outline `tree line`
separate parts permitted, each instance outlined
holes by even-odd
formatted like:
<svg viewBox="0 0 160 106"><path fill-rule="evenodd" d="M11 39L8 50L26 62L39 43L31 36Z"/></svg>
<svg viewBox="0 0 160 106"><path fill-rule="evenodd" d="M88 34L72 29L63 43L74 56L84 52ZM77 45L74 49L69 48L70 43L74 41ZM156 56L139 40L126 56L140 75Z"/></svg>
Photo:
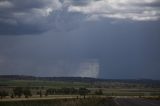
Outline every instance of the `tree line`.
<svg viewBox="0 0 160 106"><path fill-rule="evenodd" d="M42 90L44 91L40 90L35 91L38 92L35 94L40 96L40 97L44 96L53 95L79 95L84 96L84 97L90 93L92 92L89 89L85 88L77 88L79 89L73 88L48 88L50 89ZM21 98L23 96L26 98L28 98L32 96L32 93L31 88L27 87L26 88L20 87L16 87L12 89L12 93L10 93L10 96L9 93L8 92L4 90L0 90L0 98L2 99L6 97L7 96L9 96L12 98ZM97 95L101 95L103 94L102 90L96 90L95 93Z"/></svg>

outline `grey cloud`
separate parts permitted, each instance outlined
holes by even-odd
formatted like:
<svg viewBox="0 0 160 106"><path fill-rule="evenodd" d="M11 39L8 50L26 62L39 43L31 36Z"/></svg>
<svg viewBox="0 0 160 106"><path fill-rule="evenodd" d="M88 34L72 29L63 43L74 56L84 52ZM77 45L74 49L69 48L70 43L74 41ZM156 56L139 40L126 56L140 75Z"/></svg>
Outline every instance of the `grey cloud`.
<svg viewBox="0 0 160 106"><path fill-rule="evenodd" d="M4 0L1 0L0 3L0 9L3 9L6 8L4 9L9 8L13 7L13 4L8 1Z"/></svg>
<svg viewBox="0 0 160 106"><path fill-rule="evenodd" d="M14 26L16 25L4 24L5 23L2 24L1 22L0 31L0 35L17 35L32 34L37 34L42 33L47 30L47 28L41 27L37 27L37 25L25 25L27 24L23 25L25 24L18 25Z"/></svg>
<svg viewBox="0 0 160 106"><path fill-rule="evenodd" d="M60 0L44 0L46 1L38 0L33 0L35 1L29 0L25 1L19 0L13 0L9 1L0 1L0 9L1 7L0 13L1 11L0 18L0 26L1 32L0 30L0 35L18 35L29 34L33 34L40 33L49 29L50 23L53 21L49 20L49 16L52 12L52 14L60 8L61 8L61 2L58 1ZM3 4L6 4L6 6L1 5Z"/></svg>
<svg viewBox="0 0 160 106"><path fill-rule="evenodd" d="M89 5L83 6L79 6L73 5L69 6L69 9L67 9L71 12L77 12L85 14L88 16L89 15L88 21L89 20L96 20L100 18L107 18L122 19L126 19L134 21L154 21L159 20L160 16L159 9L160 11L159 7L154 6L150 6L151 4L155 4L159 1L155 0L136 0L132 1L128 0L99 0L97 1L89 1L91 2L87 4Z"/></svg>
<svg viewBox="0 0 160 106"><path fill-rule="evenodd" d="M137 3L136 5L149 7L156 7L158 10L160 6L160 1L156 0L154 1L149 3L145 3L139 4Z"/></svg>
<svg viewBox="0 0 160 106"><path fill-rule="evenodd" d="M3 1L0 1L0 35L18 35L35 34L39 34L53 29L56 31L63 30L67 30L65 31L71 30L75 28L84 22L94 20L98 20L103 18L110 19L116 19L114 20L121 19L127 19L133 21L158 21L160 17L159 6L159 1L155 0L140 0L142 1L136 0L132 1L128 0L118 0L120 1L114 0L68 0L24 0L26 1L18 0L7 0Z"/></svg>

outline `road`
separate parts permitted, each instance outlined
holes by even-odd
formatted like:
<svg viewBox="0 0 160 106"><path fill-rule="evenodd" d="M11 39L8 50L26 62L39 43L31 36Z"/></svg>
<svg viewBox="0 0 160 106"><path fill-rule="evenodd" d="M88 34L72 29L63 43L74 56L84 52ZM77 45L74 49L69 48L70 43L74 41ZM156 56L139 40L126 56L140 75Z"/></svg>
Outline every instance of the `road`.
<svg viewBox="0 0 160 106"><path fill-rule="evenodd" d="M116 105L117 106L160 106L160 101L156 100L149 100L145 99L131 98L115 98L114 101Z"/></svg>

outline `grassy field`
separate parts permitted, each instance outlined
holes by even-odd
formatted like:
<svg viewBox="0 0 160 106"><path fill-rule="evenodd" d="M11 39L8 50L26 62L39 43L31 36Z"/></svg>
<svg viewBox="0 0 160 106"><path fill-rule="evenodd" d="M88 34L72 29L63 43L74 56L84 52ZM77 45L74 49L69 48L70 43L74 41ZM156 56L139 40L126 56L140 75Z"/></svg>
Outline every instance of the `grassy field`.
<svg viewBox="0 0 160 106"><path fill-rule="evenodd" d="M76 88L81 87L91 87L91 84L87 83L79 82L71 82L57 81L50 81L36 80L0 80L0 85L11 86L15 87L13 86L24 87L29 87L27 86L32 87L43 87L41 86L46 87L60 88L68 86L71 87L78 87Z"/></svg>
<svg viewBox="0 0 160 106"><path fill-rule="evenodd" d="M138 85L137 87L119 87L120 84L116 82L117 83L111 83L110 85L116 86L118 87L109 88L103 87L104 83L99 87L95 86L98 84L96 83L78 82L74 82L56 81L38 80L0 80L0 90L2 89L9 90L7 91L12 92L12 89L16 87L29 87L34 95L38 92L36 91L42 90L44 93L47 89L54 88L60 89L63 88L72 88L72 87L77 89L83 87L89 89L91 91L90 94L91 95L92 95L96 92L94 91L101 89L103 91L103 95L110 96L159 96L160 94L160 88L156 88L148 87L149 88L142 87ZM134 85L136 84L131 84ZM99 83L98 85L100 85Z"/></svg>

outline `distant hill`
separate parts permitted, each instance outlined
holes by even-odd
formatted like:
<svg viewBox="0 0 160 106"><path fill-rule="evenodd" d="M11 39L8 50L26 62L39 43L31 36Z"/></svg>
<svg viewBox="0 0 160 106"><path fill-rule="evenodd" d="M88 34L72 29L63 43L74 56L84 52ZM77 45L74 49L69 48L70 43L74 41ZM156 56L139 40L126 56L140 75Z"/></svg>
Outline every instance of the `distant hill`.
<svg viewBox="0 0 160 106"><path fill-rule="evenodd" d="M40 80L55 81L61 81L76 82L114 82L129 83L141 83L145 84L143 83L152 84L159 84L160 86L160 80L144 79L102 79L96 78L80 77L38 77L34 76L20 75L0 75L0 80Z"/></svg>
<svg viewBox="0 0 160 106"><path fill-rule="evenodd" d="M120 87L122 88L124 87L129 88L140 87L140 86L144 88L148 87L153 88L160 88L160 80L144 79L101 79L95 78L79 77L38 77L34 76L18 75L0 75L0 86L7 86L11 83L12 83L13 80L23 80L27 81L31 80L32 83L32 79L34 83L34 79L36 81L44 82L42 81L51 81L50 83L54 83L52 81L57 81L69 83L77 82L84 83L88 83L88 84L93 86L95 87L99 87L116 88ZM10 82L9 84L6 82ZM13 83L12 85L14 85ZM35 83L34 85L36 85Z"/></svg>
<svg viewBox="0 0 160 106"><path fill-rule="evenodd" d="M33 76L19 75L0 75L0 80L40 80L55 81L68 81L83 82L90 82L101 81L105 81L105 79L98 79L94 78L80 77L39 77Z"/></svg>

